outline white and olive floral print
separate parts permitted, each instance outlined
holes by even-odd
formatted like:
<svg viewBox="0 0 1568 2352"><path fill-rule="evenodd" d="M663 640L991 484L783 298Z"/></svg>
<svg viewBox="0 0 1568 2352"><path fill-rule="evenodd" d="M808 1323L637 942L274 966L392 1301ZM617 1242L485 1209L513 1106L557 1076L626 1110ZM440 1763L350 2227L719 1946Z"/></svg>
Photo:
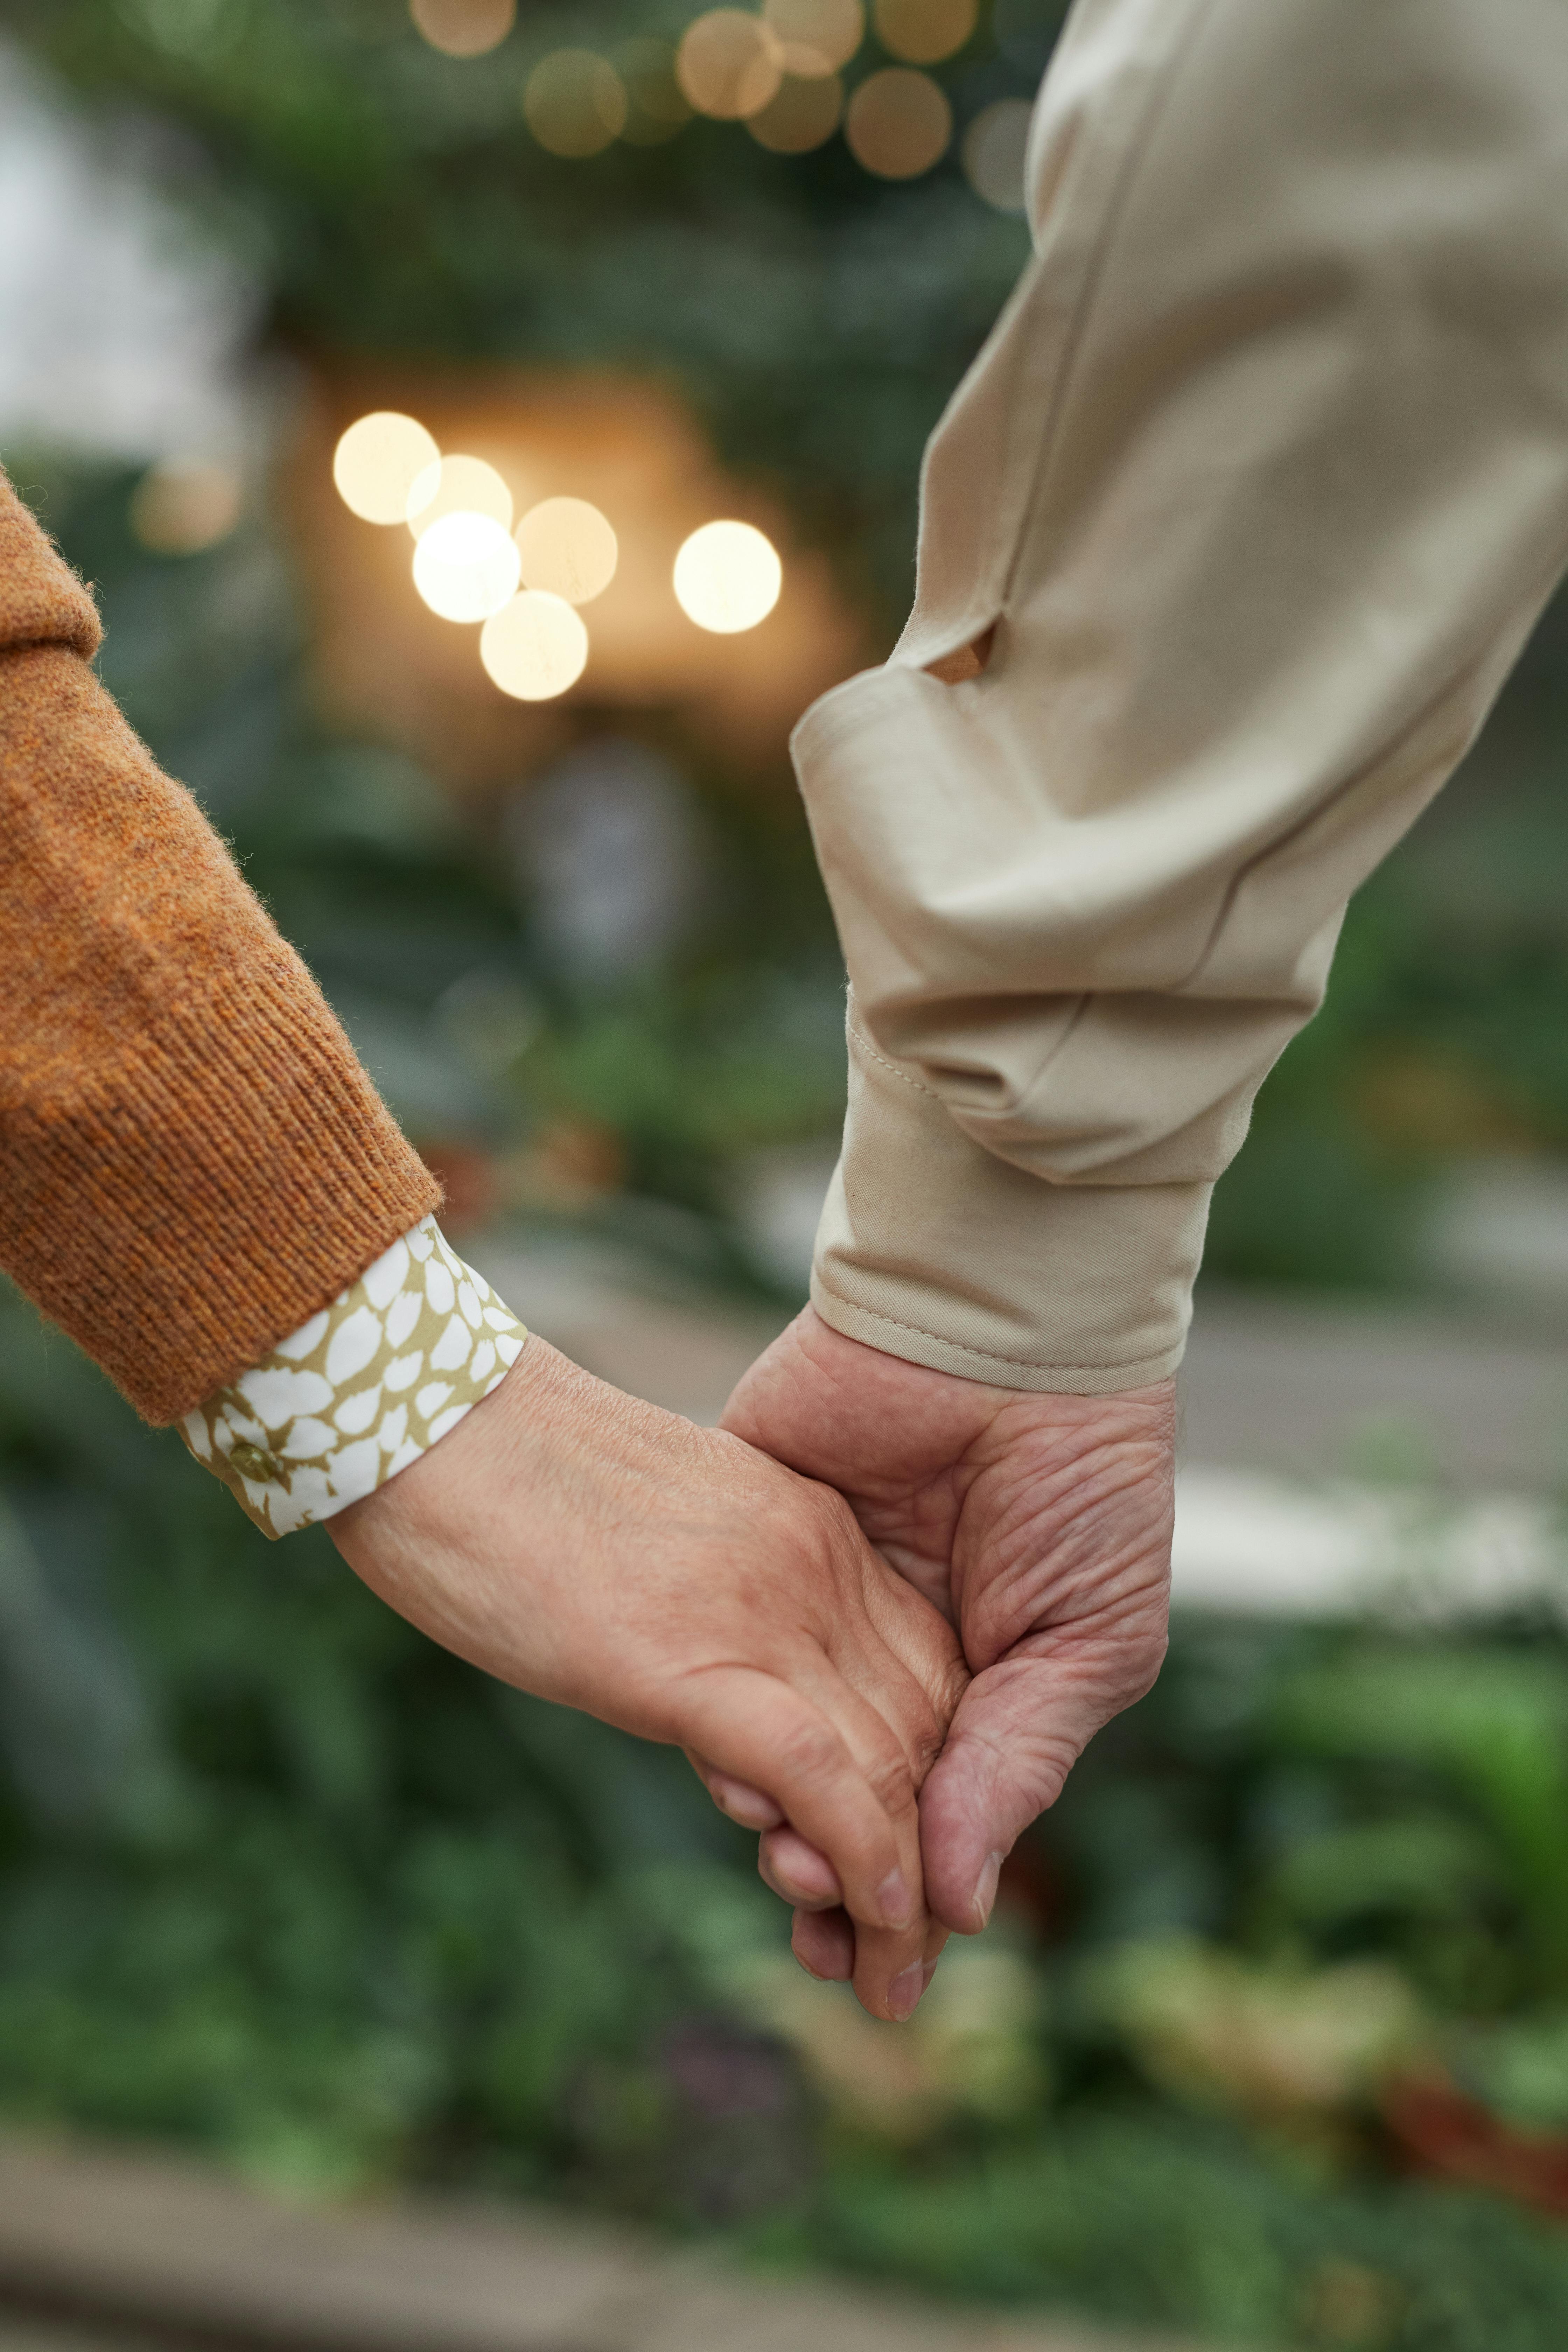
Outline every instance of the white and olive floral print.
<svg viewBox="0 0 1568 2352"><path fill-rule="evenodd" d="M227 1484L251 1518L273 1538L326 1518L378 1488L436 1444L500 1382L521 1351L527 1330L481 1277L452 1251L431 1217L425 1218L326 1307L233 1383L216 1391L183 1420L180 1432L193 1454Z"/></svg>

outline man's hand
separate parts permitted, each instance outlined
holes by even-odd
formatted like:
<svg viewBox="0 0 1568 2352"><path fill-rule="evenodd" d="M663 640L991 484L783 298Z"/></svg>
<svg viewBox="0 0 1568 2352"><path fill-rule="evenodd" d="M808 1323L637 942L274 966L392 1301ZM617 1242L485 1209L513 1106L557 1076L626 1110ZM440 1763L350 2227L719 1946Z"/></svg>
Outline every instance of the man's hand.
<svg viewBox="0 0 1568 2352"><path fill-rule="evenodd" d="M977 1933L989 1916L1002 1861L1022 1830L1056 1800L1071 1766L1095 1731L1151 1687L1165 1649L1173 1480L1174 1381L1097 1398L1000 1389L923 1369L842 1336L807 1307L740 1381L721 1426L846 1496L868 1537L893 1567L958 1626L973 1677L920 1800L927 1899L935 1916L957 1932ZM846 1978L854 1964L856 1939L828 1858L812 1851L798 1822L765 1833L760 1866L772 1886L796 1906L795 1951L814 1974Z"/></svg>
<svg viewBox="0 0 1568 2352"><path fill-rule="evenodd" d="M916 1796L967 1680L951 1626L867 1544L844 1502L741 1443L621 1395L533 1338L503 1384L441 1443L379 1490L327 1523L340 1551L371 1589L436 1640L504 1681L686 1750L720 1804L753 1826L787 1821L830 1871L854 1924L855 1990L873 2015L900 2019L911 2013L942 1939L924 1908Z"/></svg>

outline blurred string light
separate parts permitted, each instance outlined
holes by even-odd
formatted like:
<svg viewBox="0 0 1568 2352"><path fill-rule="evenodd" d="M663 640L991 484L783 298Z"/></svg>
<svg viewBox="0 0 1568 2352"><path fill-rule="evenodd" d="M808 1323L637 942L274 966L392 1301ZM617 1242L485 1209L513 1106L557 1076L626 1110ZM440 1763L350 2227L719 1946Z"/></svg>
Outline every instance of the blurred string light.
<svg viewBox="0 0 1568 2352"><path fill-rule="evenodd" d="M960 150L963 169L975 193L999 210L1021 214L1026 208L1025 162L1033 109L1028 101L1008 98L987 106L974 118L965 132Z"/></svg>
<svg viewBox="0 0 1568 2352"><path fill-rule="evenodd" d="M533 136L548 152L567 158L586 158L605 150L626 127L630 111L626 86L612 63L594 52L580 48L562 48L546 55L531 73L522 96L523 113Z"/></svg>
<svg viewBox="0 0 1568 2352"><path fill-rule="evenodd" d="M345 504L359 519L384 526L405 521L411 492L421 477L440 466L440 451L433 437L419 422L401 413L382 411L363 416L345 431L336 445L332 467L335 485Z"/></svg>
<svg viewBox="0 0 1568 2352"><path fill-rule="evenodd" d="M612 61L619 74L628 102L626 118L619 136L632 145L654 146L673 138L692 117L692 109L680 90L676 76L676 51L671 44L649 36L628 40L616 49Z"/></svg>
<svg viewBox="0 0 1568 2352"><path fill-rule="evenodd" d="M879 39L890 54L913 65L928 65L952 57L972 38L978 18L978 0L874 0L874 22Z"/></svg>
<svg viewBox="0 0 1568 2352"><path fill-rule="evenodd" d="M516 594L521 574L518 547L505 528L489 515L460 511L445 514L424 532L413 557L413 576L416 590L426 605L440 617L458 624L483 621L501 609Z"/></svg>
<svg viewBox="0 0 1568 2352"><path fill-rule="evenodd" d="M522 582L527 589L545 592L574 606L592 602L610 585L618 563L618 543L615 530L602 512L585 499L558 496L540 503L526 514L514 533L521 558Z"/></svg>
<svg viewBox="0 0 1568 2352"><path fill-rule="evenodd" d="M786 75L804 79L820 79L834 74L852 59L864 40L866 20L861 0L763 0L763 19L778 47L781 66Z"/></svg>
<svg viewBox="0 0 1568 2352"><path fill-rule="evenodd" d="M437 457L436 462L421 470L407 492L405 519L416 540L423 538L431 528L449 515L469 513L490 519L505 532L510 531L514 504L509 485L494 467L476 457L459 454Z"/></svg>
<svg viewBox="0 0 1568 2352"><path fill-rule="evenodd" d="M542 701L564 694L582 675L590 655L588 632L576 608L603 594L616 575L620 542L606 515L586 499L557 495L531 506L512 532L512 493L496 468L468 454L444 455L423 424L400 412L378 411L356 420L336 443L331 468L339 494L356 517L380 524L405 521L416 541L412 567L415 588L431 612L455 624L481 624L479 659L495 686L516 700ZM737 634L757 626L773 611L781 594L784 566L765 533L740 520L722 518L689 534L675 559L671 583L679 604L696 625L717 635ZM229 476L220 507L215 469L170 463L152 470L138 492L132 519L150 544L195 548L231 527L238 513L238 488ZM794 91L814 93L837 110L841 86L833 75L787 79ZM175 521L175 492L187 502Z"/></svg>
<svg viewBox="0 0 1568 2352"><path fill-rule="evenodd" d="M876 175L893 180L910 179L930 170L946 152L952 133L952 109L943 90L928 74L907 68L889 68L873 74L858 87L848 103L845 126L846 142L863 168Z"/></svg>
<svg viewBox="0 0 1568 2352"><path fill-rule="evenodd" d="M479 642L481 662L491 680L508 696L529 702L551 699L568 690L582 674L588 659L589 643L587 629L572 604L558 595L531 587L510 599L486 621Z"/></svg>
<svg viewBox="0 0 1568 2352"><path fill-rule="evenodd" d="M232 467L196 458L174 457L158 461L143 475L131 499L130 517L132 531L143 546L160 554L184 555L201 552L228 537L237 523L244 505L240 480Z"/></svg>
<svg viewBox="0 0 1568 2352"><path fill-rule="evenodd" d="M417 30L430 46L450 57L466 58L485 55L500 45L511 31L516 16L516 0L410 0L409 13Z"/></svg>
<svg viewBox="0 0 1568 2352"><path fill-rule="evenodd" d="M764 19L735 8L722 7L707 12L689 24L678 49L676 73L681 91L695 111L718 120L742 120L760 112L778 94L784 70L780 45Z"/></svg>
<svg viewBox="0 0 1568 2352"><path fill-rule="evenodd" d="M804 154L826 143L842 121L849 149L866 170L887 179L910 179L931 168L948 150L952 135L952 108L939 85L916 68L956 55L975 33L980 0L873 0L875 26L883 47L905 64L874 72L846 102L840 71L859 51L868 28L864 0L763 0L759 13L731 5L707 9L689 23L677 48L651 37L626 41L611 59L580 47L552 51L533 68L523 93L523 112L538 142L557 155L584 159L603 152L617 140L651 146L674 136L693 114L745 123L758 144L781 154ZM990 132L976 145L985 190L1003 185L1005 142Z"/></svg>
<svg viewBox="0 0 1568 2352"><path fill-rule="evenodd" d="M838 127L844 106L843 84L837 73L804 79L787 73L771 102L747 121L746 129L762 146L780 154L805 153L824 144Z"/></svg>
<svg viewBox="0 0 1568 2352"><path fill-rule="evenodd" d="M782 589L782 562L763 532L741 520L719 520L701 527L686 540L676 557L673 576L675 594L683 610L697 625L717 634L735 634L755 627L773 610Z"/></svg>

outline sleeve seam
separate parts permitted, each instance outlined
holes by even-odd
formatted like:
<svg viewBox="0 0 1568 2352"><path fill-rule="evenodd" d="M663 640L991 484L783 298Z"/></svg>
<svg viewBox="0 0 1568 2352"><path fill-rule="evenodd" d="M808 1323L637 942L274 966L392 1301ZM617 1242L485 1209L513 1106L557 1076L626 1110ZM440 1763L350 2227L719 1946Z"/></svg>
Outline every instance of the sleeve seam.
<svg viewBox="0 0 1568 2352"><path fill-rule="evenodd" d="M826 1294L854 1313L869 1318L890 1328L932 1340L976 1360L1014 1366L1017 1369L1043 1372L1107 1373L1128 1371L1161 1359L1146 1356L1100 1363L1047 1362L1032 1358L1014 1358L990 1349L977 1349L923 1326L906 1322L854 1300L826 1282L818 1272L817 1279Z"/></svg>
<svg viewBox="0 0 1568 2352"><path fill-rule="evenodd" d="M847 1033L870 1060L913 1090L921 1093L945 1108L942 1097L932 1088L899 1067L876 1050L856 1026L852 1019L847 1019Z"/></svg>

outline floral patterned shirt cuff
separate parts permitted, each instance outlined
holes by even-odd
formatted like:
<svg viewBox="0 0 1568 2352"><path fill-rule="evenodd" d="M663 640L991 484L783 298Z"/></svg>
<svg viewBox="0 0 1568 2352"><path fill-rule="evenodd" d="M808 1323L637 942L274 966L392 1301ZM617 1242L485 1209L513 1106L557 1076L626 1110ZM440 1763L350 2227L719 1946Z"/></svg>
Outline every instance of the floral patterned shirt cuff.
<svg viewBox="0 0 1568 2352"><path fill-rule="evenodd" d="M437 1443L503 1380L526 1342L527 1332L488 1284L450 1249L432 1216L425 1218L326 1307L233 1383L216 1391L184 1419L179 1430L190 1451L229 1486L249 1517L273 1538L332 1516L374 1491Z"/></svg>

